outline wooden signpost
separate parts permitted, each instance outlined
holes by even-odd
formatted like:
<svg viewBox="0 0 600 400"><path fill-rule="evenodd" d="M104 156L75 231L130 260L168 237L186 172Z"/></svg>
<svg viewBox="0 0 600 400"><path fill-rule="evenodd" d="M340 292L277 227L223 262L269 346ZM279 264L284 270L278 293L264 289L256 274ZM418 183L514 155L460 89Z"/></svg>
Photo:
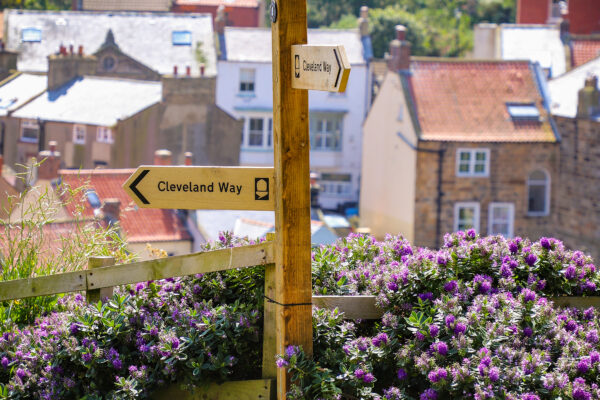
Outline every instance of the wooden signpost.
<svg viewBox="0 0 600 400"><path fill-rule="evenodd" d="M338 92L345 91L351 67L342 46L307 46L306 0L271 0L273 80L273 122L274 168L190 167L140 166L123 186L139 207L186 209L218 209L275 210L275 267L267 265L265 283L268 287L270 305L265 307L265 328L275 314L275 353L283 354L289 345L301 346L309 357L313 351L311 261L309 132L308 89ZM280 368L275 372L270 368L275 362L271 348L266 348L264 354L269 356L263 362L263 378L277 377L277 399L284 399L290 387L290 378L286 369ZM274 290L269 286L274 274Z"/></svg>
<svg viewBox="0 0 600 400"><path fill-rule="evenodd" d="M350 72L350 64L347 58L345 50L343 46L303 45L294 45L292 48L293 64L292 87L298 89L309 89L336 92L344 92L347 84Z"/></svg>
<svg viewBox="0 0 600 400"><path fill-rule="evenodd" d="M140 166L123 185L125 190L140 208L183 209L259 210L274 210L273 188L274 184L274 168L208 167L186 166Z"/></svg>

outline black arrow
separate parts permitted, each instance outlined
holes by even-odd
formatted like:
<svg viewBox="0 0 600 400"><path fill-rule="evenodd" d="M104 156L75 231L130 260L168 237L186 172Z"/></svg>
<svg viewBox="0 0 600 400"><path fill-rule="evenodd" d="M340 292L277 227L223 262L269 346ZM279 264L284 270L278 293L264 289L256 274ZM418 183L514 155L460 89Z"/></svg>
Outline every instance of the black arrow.
<svg viewBox="0 0 600 400"><path fill-rule="evenodd" d="M334 87L337 87L340 75L342 69L338 56L336 49L333 49L333 50L336 60L338 67L338 71L335 82Z"/></svg>
<svg viewBox="0 0 600 400"><path fill-rule="evenodd" d="M148 200L138 191L136 187L141 181L149 172L151 170L143 170L138 177L134 180L130 186L129 186L132 192L136 194L143 204L150 204Z"/></svg>

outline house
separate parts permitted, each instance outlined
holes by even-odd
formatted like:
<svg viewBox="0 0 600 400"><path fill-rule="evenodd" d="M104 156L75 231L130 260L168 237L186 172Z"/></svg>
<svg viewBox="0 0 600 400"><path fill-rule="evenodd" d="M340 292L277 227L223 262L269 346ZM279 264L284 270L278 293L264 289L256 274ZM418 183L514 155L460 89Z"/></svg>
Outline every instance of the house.
<svg viewBox="0 0 600 400"><path fill-rule="evenodd" d="M362 130L362 125L370 104L371 86L370 60L372 56L368 38L368 29L354 30L326 30L308 29L308 43L317 45L336 44L344 46L352 68L345 93L309 91L310 146L310 169L320 174L320 184L323 189L320 196L321 206L326 209L337 209L357 204L359 191ZM272 117L273 109L271 30L264 28L247 28L217 27L220 49L217 83L217 104L235 117L244 119L244 125L240 156L240 165L265 166L273 165Z"/></svg>
<svg viewBox="0 0 600 400"><path fill-rule="evenodd" d="M600 257L600 87L598 81L600 74L600 56L549 82L549 90L552 100L552 114L561 133L559 183L556 198L557 209L556 232L555 236L560 237L568 246L589 252L597 261Z"/></svg>
<svg viewBox="0 0 600 400"><path fill-rule="evenodd" d="M390 43L389 70L364 124L360 209L361 226L369 227L376 237L400 233L418 245L440 247L443 233L472 228L483 234L536 237L552 233L556 205L552 203L559 162L558 144L559 136L550 116L542 69L528 61L491 61L460 59L410 57L410 45L405 39L405 27L397 26L397 39Z"/></svg>
<svg viewBox="0 0 600 400"><path fill-rule="evenodd" d="M516 24L539 24L556 23L562 20L567 21L567 27L566 31L572 34L583 34L600 33L600 9L597 0L517 0L517 7Z"/></svg>
<svg viewBox="0 0 600 400"><path fill-rule="evenodd" d="M173 73L173 66L178 66L181 71L188 66L195 73L204 65L205 76L214 77L217 73L215 44L211 16L207 14L174 14L170 13L63 11L5 10L5 35L4 42L7 48L18 53L17 70L27 72L46 72L48 68L48 56L52 55L62 46L69 47L73 45L77 50L81 45L84 50L99 49L106 41L107 31L112 31L121 51L140 63L161 75ZM118 63L112 63L108 59L106 67L118 67Z"/></svg>
<svg viewBox="0 0 600 400"><path fill-rule="evenodd" d="M172 0L72 0L72 10L89 11L142 11L165 12L170 11Z"/></svg>
<svg viewBox="0 0 600 400"><path fill-rule="evenodd" d="M474 45L472 57L476 59L499 60L528 60L538 63L545 72L546 77L552 78L563 74L569 66L567 62L568 51L563 39L560 24L497 24L481 23L474 26Z"/></svg>
<svg viewBox="0 0 600 400"><path fill-rule="evenodd" d="M265 4L266 0L174 0L171 11L179 13L210 13L214 19L217 17L219 8L221 8L225 19L225 25L239 27L261 27L265 26Z"/></svg>
<svg viewBox="0 0 600 400"><path fill-rule="evenodd" d="M600 33L595 35L575 35L570 38L571 65L572 69L578 67L600 56Z"/></svg>
<svg viewBox="0 0 600 400"><path fill-rule="evenodd" d="M0 86L0 98L6 99L6 111L0 110L0 118L3 123L3 154L8 165L25 164L40 151L47 148L48 141L57 141L66 168L93 168L97 167L128 168L152 162L155 150L159 148L170 149L179 163L183 163L185 152L195 153L194 165L238 165L242 121L239 121L215 105L215 77L206 75L202 68L192 74L190 67L180 74L175 67L172 75L162 75L123 52L110 28L105 34L105 41L94 54L86 55L82 46L67 48L61 45L56 53L49 56L47 77L28 73L17 74Z"/></svg>

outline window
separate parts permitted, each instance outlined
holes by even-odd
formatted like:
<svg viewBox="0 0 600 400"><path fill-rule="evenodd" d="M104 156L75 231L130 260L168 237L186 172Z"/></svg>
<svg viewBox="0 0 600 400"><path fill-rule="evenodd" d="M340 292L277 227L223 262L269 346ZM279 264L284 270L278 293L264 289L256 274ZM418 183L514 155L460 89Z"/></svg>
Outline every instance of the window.
<svg viewBox="0 0 600 400"><path fill-rule="evenodd" d="M239 91L242 93L254 93L255 87L255 70L251 69L242 68L240 71L240 87Z"/></svg>
<svg viewBox="0 0 600 400"><path fill-rule="evenodd" d="M76 144L85 144L85 126L79 125L74 125L73 128L73 142Z"/></svg>
<svg viewBox="0 0 600 400"><path fill-rule="evenodd" d="M508 238L513 236L514 214L514 205L511 203L492 203L489 205L488 228L488 235L502 235Z"/></svg>
<svg viewBox="0 0 600 400"><path fill-rule="evenodd" d="M176 46L191 46L192 40L192 35L190 31L173 31L172 34L172 44Z"/></svg>
<svg viewBox="0 0 600 400"><path fill-rule="evenodd" d="M485 177L489 176L489 169L490 149L457 149L456 174L457 176L468 177Z"/></svg>
<svg viewBox="0 0 600 400"><path fill-rule="evenodd" d="M102 68L106 71L111 71L115 68L116 64L116 59L115 57L111 55L106 55L102 60Z"/></svg>
<svg viewBox="0 0 600 400"><path fill-rule="evenodd" d="M40 29L36 28L26 28L21 30L21 41L24 42L41 42L42 38L42 33Z"/></svg>
<svg viewBox="0 0 600 400"><path fill-rule="evenodd" d="M548 215L549 211L550 180L548 175L545 171L539 170L535 170L528 177L527 183L528 191L528 214L534 216L543 216Z"/></svg>
<svg viewBox="0 0 600 400"><path fill-rule="evenodd" d="M520 121L539 121L540 117L540 114L538 109L534 103L506 103L507 109L510 116L513 120Z"/></svg>
<svg viewBox="0 0 600 400"><path fill-rule="evenodd" d="M310 122L310 127L311 149L316 150L337 151L341 150L341 144L342 132L341 128L342 124L342 119L341 115L311 115Z"/></svg>
<svg viewBox="0 0 600 400"><path fill-rule="evenodd" d="M39 136L39 125L36 121L30 120L23 120L21 123L21 140L25 142L38 142Z"/></svg>
<svg viewBox="0 0 600 400"><path fill-rule="evenodd" d="M272 129L273 123L271 118L259 117L250 117L246 118L245 127L245 133L242 137L242 147L251 148L259 148L268 149L272 148Z"/></svg>
<svg viewBox="0 0 600 400"><path fill-rule="evenodd" d="M351 174L345 174L323 173L319 182L321 189L322 194L334 197L342 197L350 195L352 190L351 179Z"/></svg>
<svg viewBox="0 0 600 400"><path fill-rule="evenodd" d="M463 203L456 203L454 213L454 231L464 231L472 228L479 232L479 222L480 208L479 203L475 202L465 202Z"/></svg>
<svg viewBox="0 0 600 400"><path fill-rule="evenodd" d="M100 143L107 143L111 144L114 143L113 133L111 129L106 127L97 127L97 134L96 141Z"/></svg>

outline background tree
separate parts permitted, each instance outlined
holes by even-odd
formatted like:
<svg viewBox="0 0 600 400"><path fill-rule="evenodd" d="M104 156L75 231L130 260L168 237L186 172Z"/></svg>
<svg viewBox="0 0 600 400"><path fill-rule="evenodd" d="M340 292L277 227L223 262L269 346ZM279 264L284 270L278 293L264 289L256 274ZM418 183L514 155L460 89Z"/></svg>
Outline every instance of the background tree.
<svg viewBox="0 0 600 400"><path fill-rule="evenodd" d="M0 9L10 8L15 9L26 9L49 10L65 10L70 9L72 5L71 0L0 0Z"/></svg>

